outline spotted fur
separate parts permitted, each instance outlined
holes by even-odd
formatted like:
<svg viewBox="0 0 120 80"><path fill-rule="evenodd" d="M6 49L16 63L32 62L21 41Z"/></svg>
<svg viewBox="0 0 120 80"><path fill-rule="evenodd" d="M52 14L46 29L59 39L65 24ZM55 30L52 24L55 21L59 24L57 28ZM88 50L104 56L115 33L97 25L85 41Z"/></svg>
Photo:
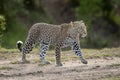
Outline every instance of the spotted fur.
<svg viewBox="0 0 120 80"><path fill-rule="evenodd" d="M32 26L29 31L27 38L23 47L21 47L21 45L18 41L17 44L18 48L22 53L22 61L24 62L28 61L26 59L26 54L30 52L33 48L36 43L39 43L40 45L40 58L44 63L49 64L50 62L45 59L46 53L46 52L49 48L50 43L51 44L55 46L55 50L56 62L57 66L61 66L62 65L60 56L61 52L61 48L64 47L71 46L71 47L73 51L80 59L82 63L87 64L87 61L83 58L79 43L79 38L83 38L86 37L87 33L86 27L83 21L75 21L75 22L60 24L62 25L55 25L44 23L37 23Z"/></svg>

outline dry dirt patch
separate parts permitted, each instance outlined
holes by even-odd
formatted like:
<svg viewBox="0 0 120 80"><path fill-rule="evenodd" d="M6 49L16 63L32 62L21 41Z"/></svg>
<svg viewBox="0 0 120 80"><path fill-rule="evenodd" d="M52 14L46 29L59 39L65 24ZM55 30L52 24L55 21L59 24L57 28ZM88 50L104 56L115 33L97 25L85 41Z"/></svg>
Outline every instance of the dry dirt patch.
<svg viewBox="0 0 120 80"><path fill-rule="evenodd" d="M38 55L36 55L37 53L33 54L30 54L28 58L30 62L30 63L23 64L16 62L19 61L21 56L13 57L15 58L8 57L4 59L4 58L1 59L0 64L0 80L120 80L120 57L113 56L111 57L108 56L104 58L89 58L87 59L88 63L87 65L82 64L77 58L72 55L74 54L64 54L63 52L63 56L67 57L66 56L66 55L73 56L67 59L64 59L63 57L62 63L63 61L63 66L61 67L56 67L55 65L55 61L53 60L51 60L51 64L49 65L42 64L42 63L36 60L37 58L38 60ZM52 54L48 55L48 56L53 58L55 56ZM65 53L67 53L66 51Z"/></svg>

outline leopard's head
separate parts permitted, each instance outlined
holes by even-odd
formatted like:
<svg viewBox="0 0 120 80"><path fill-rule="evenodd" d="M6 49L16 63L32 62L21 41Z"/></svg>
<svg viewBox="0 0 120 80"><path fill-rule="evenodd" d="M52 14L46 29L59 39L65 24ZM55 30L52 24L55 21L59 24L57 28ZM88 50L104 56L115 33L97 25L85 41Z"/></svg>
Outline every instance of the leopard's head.
<svg viewBox="0 0 120 80"><path fill-rule="evenodd" d="M71 24L73 27L75 32L78 33L80 38L83 38L87 36L87 31L85 23L84 24L83 20L79 21L77 21L71 22Z"/></svg>

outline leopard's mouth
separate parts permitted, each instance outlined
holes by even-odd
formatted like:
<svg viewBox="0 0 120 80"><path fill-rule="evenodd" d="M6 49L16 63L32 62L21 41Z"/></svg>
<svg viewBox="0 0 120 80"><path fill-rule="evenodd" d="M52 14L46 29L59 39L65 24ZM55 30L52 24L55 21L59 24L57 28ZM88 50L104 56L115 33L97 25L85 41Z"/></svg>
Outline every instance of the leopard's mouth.
<svg viewBox="0 0 120 80"><path fill-rule="evenodd" d="M81 38L81 39L86 37L88 35L84 34L85 35L82 34L81 33L79 37Z"/></svg>

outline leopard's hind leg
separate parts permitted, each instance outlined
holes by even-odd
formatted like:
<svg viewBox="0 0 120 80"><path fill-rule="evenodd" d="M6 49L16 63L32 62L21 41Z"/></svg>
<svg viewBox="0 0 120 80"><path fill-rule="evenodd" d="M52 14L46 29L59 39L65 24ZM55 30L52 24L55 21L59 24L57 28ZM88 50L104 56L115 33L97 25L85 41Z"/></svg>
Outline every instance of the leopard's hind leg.
<svg viewBox="0 0 120 80"><path fill-rule="evenodd" d="M22 52L22 62L24 63L28 62L26 59L26 54L30 52L30 50L31 52L35 44L35 40L31 38L30 38L28 39L27 39L23 47Z"/></svg>

